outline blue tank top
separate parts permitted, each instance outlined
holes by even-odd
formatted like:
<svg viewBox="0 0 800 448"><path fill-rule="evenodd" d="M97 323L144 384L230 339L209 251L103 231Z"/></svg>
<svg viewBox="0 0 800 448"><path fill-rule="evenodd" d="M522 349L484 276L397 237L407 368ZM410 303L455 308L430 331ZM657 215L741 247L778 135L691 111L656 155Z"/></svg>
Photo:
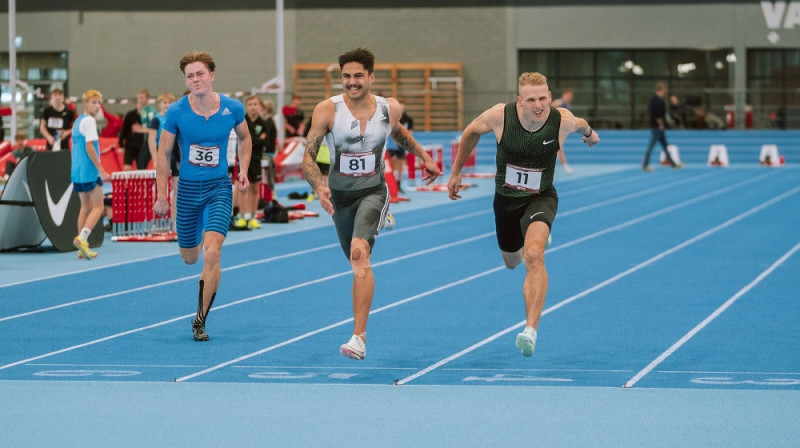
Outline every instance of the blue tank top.
<svg viewBox="0 0 800 448"><path fill-rule="evenodd" d="M244 106L239 101L220 94L220 103L219 110L207 120L193 111L189 103L188 95L184 96L168 108L163 129L175 135L181 152L180 174L182 179L191 180L219 179L228 175L227 149L230 132L244 120Z"/></svg>

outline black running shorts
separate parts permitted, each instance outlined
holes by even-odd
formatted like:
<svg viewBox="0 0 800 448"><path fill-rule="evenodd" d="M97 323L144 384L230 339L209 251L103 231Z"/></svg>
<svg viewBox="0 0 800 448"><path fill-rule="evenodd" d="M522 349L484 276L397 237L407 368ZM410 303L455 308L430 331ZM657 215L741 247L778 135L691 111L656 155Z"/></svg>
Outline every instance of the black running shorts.
<svg viewBox="0 0 800 448"><path fill-rule="evenodd" d="M493 205L495 214L496 236L500 250L510 253L516 252L523 247L525 234L529 225L533 222L538 221L544 222L551 228L558 209L558 196L555 188L550 188L544 192L523 197L507 197L495 193Z"/></svg>

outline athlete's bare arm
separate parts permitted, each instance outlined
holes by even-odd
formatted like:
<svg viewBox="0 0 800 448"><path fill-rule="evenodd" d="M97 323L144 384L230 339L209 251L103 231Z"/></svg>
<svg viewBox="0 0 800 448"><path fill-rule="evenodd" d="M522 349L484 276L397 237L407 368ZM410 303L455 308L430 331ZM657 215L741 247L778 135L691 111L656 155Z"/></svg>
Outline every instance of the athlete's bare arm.
<svg viewBox="0 0 800 448"><path fill-rule="evenodd" d="M465 129L460 140L457 154L451 170L451 174L448 184L449 198L455 200L461 197L458 193L461 188L461 171L466 161L477 145L482 135L486 134L493 131L498 142L502 136L504 111L505 104L500 103L485 111L471 122Z"/></svg>
<svg viewBox="0 0 800 448"><path fill-rule="evenodd" d="M169 205L167 200L168 192L168 181L170 174L170 159L173 149L176 136L165 129L162 129L155 161L154 161L156 172L156 190L157 188L156 202L154 206L154 212L159 216L166 216L169 211Z"/></svg>
<svg viewBox="0 0 800 448"><path fill-rule="evenodd" d="M401 147L412 153L418 158L423 161L426 171L423 178L427 179L426 184L430 184L442 174L435 162L419 143L415 140L411 134L398 120L402 114L400 105L395 98L386 98L390 108L390 122L391 130L390 137Z"/></svg>
<svg viewBox="0 0 800 448"><path fill-rule="evenodd" d="M237 144L239 163L239 170L238 179L240 191L244 191L249 185L249 180L247 175L250 164L252 149L252 143L251 138L246 120L243 120L239 125L234 128L236 134L238 138L238 146Z"/></svg>
<svg viewBox="0 0 800 448"><path fill-rule="evenodd" d="M582 141L590 147L598 143L599 141L599 135L593 130L585 119L574 116L570 110L559 108L558 110L561 114L561 123L559 135L559 143L560 147L564 147L564 142L567 136L572 133L580 133L583 137Z"/></svg>
<svg viewBox="0 0 800 448"><path fill-rule="evenodd" d="M306 147L301 167L307 181L312 188L319 199L324 210L333 216L334 210L330 198L330 189L322 182L322 174L316 162L320 147L325 136L332 127L335 110L333 102L328 99L319 103L315 108L312 114L312 123L311 127L308 131L306 139Z"/></svg>

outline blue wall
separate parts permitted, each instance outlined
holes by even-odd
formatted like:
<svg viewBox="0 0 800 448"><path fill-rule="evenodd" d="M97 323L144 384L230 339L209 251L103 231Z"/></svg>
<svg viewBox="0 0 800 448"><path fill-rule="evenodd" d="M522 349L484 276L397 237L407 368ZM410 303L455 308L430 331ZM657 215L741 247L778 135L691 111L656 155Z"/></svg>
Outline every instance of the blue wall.
<svg viewBox="0 0 800 448"><path fill-rule="evenodd" d="M719 131L667 130L668 143L678 145L681 161L685 164L706 164L710 145L715 144L726 144L731 165L757 165L762 144L774 144L778 146L780 154L784 156L787 164L800 164L800 130L782 131L777 130L741 131ZM601 140L598 146L588 148L577 134L570 135L565 145L567 159L570 164L590 163L623 163L640 164L650 137L650 130L598 130ZM450 145L460 134L456 132L421 132L415 131L414 136L422 145L439 144L445 147L445 164L450 164ZM479 165L494 165L496 145L492 134L486 134L479 141L477 157ZM660 146L657 145L651 156L651 163L658 163Z"/></svg>

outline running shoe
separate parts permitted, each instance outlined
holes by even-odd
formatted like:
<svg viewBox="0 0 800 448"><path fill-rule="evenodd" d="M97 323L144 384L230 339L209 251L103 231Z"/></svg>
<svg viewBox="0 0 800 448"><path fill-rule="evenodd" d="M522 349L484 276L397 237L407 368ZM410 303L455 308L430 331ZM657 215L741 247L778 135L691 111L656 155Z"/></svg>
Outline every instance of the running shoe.
<svg viewBox="0 0 800 448"><path fill-rule="evenodd" d="M551 246L552 242L552 236L553 235L549 234L547 239L546 248L549 248Z"/></svg>
<svg viewBox="0 0 800 448"><path fill-rule="evenodd" d="M88 243L82 238L78 234L73 240L73 245L79 252L79 258L90 260L97 257L97 253L93 251L89 248Z"/></svg>
<svg viewBox="0 0 800 448"><path fill-rule="evenodd" d="M388 213L385 219L384 220L382 229L388 230L392 230L394 227L396 223L395 219L391 213Z"/></svg>
<svg viewBox="0 0 800 448"><path fill-rule="evenodd" d="M204 323L200 323L195 321L194 320L192 324L193 336L195 341L209 341L209 335L205 331L205 327Z"/></svg>
<svg viewBox="0 0 800 448"><path fill-rule="evenodd" d="M260 223L254 217L247 222L247 227L250 229L260 229L261 227Z"/></svg>
<svg viewBox="0 0 800 448"><path fill-rule="evenodd" d="M683 167L683 165L679 163L677 163L672 167L675 169L682 169Z"/></svg>
<svg viewBox="0 0 800 448"><path fill-rule="evenodd" d="M360 337L356 335L352 335L348 343L344 344L340 346L340 353L344 356L351 359L360 360L364 360L366 353L366 349L364 340Z"/></svg>
<svg viewBox="0 0 800 448"><path fill-rule="evenodd" d="M648 166L644 166L643 169L644 172L653 172L656 171L652 168Z"/></svg>
<svg viewBox="0 0 800 448"><path fill-rule="evenodd" d="M247 222L244 218L240 217L237 217L234 221L234 227L238 229L243 229L247 227Z"/></svg>
<svg viewBox="0 0 800 448"><path fill-rule="evenodd" d="M524 331L518 334L516 340L516 346L521 352L523 356L528 357L532 356L534 350L537 337L537 331L531 327L526 327Z"/></svg>

